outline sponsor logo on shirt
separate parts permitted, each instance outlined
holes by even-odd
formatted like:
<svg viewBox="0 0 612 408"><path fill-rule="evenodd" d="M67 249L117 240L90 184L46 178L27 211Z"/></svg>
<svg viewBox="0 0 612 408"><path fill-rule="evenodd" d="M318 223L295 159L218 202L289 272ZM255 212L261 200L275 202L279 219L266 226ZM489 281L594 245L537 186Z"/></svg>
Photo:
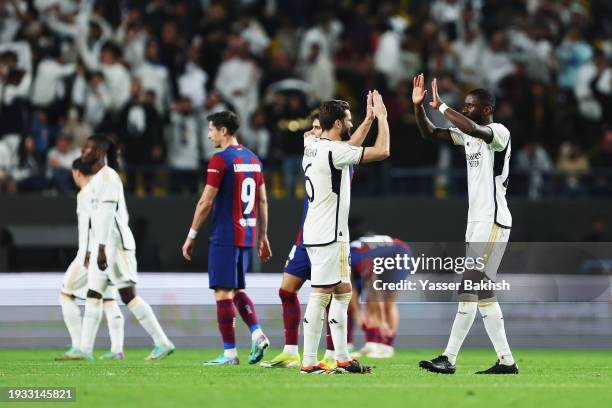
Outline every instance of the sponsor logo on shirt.
<svg viewBox="0 0 612 408"><path fill-rule="evenodd" d="M482 154L481 152L475 152L477 153L466 154L466 160L469 166L472 167L478 167L479 165Z"/></svg>

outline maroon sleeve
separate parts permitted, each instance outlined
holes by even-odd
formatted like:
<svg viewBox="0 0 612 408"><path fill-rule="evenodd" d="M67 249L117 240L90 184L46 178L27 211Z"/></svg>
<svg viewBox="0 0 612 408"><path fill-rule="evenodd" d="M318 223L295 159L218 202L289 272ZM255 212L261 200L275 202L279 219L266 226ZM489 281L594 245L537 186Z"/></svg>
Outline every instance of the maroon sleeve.
<svg viewBox="0 0 612 408"><path fill-rule="evenodd" d="M225 172L227 167L224 160L218 155L216 153L211 159L208 165L207 175L207 179L206 184L210 185L219 189Z"/></svg>

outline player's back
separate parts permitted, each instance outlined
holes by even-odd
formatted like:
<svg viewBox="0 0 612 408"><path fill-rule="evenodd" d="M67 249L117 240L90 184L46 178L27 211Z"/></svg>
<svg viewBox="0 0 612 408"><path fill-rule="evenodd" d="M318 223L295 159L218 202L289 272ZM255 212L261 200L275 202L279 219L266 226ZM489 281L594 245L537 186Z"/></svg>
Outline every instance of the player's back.
<svg viewBox="0 0 612 408"><path fill-rule="evenodd" d="M360 275L371 273L373 258L393 258L397 255L403 256L405 254L411 257L412 253L411 247L405 242L396 238L384 235L373 235L361 237L351 243L351 265L355 274Z"/></svg>
<svg viewBox="0 0 612 408"><path fill-rule="evenodd" d="M209 163L207 183L219 189L214 201L212 216L213 221L210 242L219 245L230 245L242 247L251 247L255 244L259 193L259 188L264 182L261 162L255 154L242 145L231 145L221 152L215 154Z"/></svg>

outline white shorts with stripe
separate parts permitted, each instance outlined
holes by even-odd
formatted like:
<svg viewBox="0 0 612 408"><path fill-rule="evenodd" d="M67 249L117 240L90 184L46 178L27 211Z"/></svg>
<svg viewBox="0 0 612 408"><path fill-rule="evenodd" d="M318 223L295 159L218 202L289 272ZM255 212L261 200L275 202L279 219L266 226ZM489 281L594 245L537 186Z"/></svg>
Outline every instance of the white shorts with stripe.
<svg viewBox="0 0 612 408"><path fill-rule="evenodd" d="M107 259L107 263L108 267L103 271L98 268L97 261L97 245L95 245L95 250L92 251L90 261L87 287L99 293L104 293L107 287L110 283L118 289L134 286L137 282L137 264L134 250L125 250L121 248L111 247L107 247L105 251Z"/></svg>
<svg viewBox="0 0 612 408"><path fill-rule="evenodd" d="M64 275L61 292L68 295L72 295L85 300L88 286L88 271L84 264L84 255L77 254L77 257L72 261ZM103 293L103 299L117 299L117 288L111 285L106 288Z"/></svg>
<svg viewBox="0 0 612 408"><path fill-rule="evenodd" d="M495 223L489 222L469 222L467 226L465 240L466 238L466 257L475 259L481 257L485 266L484 273L489 279L494 280L505 251L510 234L510 229L501 227Z"/></svg>
<svg viewBox="0 0 612 408"><path fill-rule="evenodd" d="M350 262L350 250L349 243L345 242L335 242L328 245L317 247L306 247L311 264L311 287L327 287L334 286L342 282L350 282L351 271Z"/></svg>

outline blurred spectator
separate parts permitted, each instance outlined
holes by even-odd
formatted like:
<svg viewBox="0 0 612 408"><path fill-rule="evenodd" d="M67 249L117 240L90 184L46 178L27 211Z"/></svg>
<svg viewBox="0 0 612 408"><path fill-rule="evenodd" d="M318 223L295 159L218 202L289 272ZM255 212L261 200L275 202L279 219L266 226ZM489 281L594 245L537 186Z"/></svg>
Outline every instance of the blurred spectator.
<svg viewBox="0 0 612 408"><path fill-rule="evenodd" d="M208 93L202 109L199 115L199 126L201 134L201 138L203 147L203 157L205 164L209 161L215 153L221 150L214 147L208 136L208 122L206 117L214 113L230 109L230 107L221 100L221 96L219 92L215 90Z"/></svg>
<svg viewBox="0 0 612 408"><path fill-rule="evenodd" d="M220 65L215 82L215 88L220 92L221 96L234 106L240 121L240 127L243 129L248 126L250 115L254 112L258 105L258 93L259 87L260 71L255 62L249 57L247 45L243 40L238 37L232 37L228 39L226 58Z"/></svg>
<svg viewBox="0 0 612 408"><path fill-rule="evenodd" d="M338 20L333 18L332 14L325 12L319 15L318 19L319 23L307 30L304 34L300 47L299 59L304 60L307 58L311 50L312 44L319 44L320 52L328 58L331 59L336 49L340 35L343 30L343 24Z"/></svg>
<svg viewBox="0 0 612 408"><path fill-rule="evenodd" d="M335 94L335 84L334 67L328 56L322 53L318 43L312 43L310 51L305 60L300 65L300 69L302 77L309 85L311 89L311 96L313 100L320 101L330 100Z"/></svg>
<svg viewBox="0 0 612 408"><path fill-rule="evenodd" d="M17 186L17 191L22 192L33 192L45 190L48 186L44 173L36 158L36 146L33 138L28 136L23 139L19 147L18 154L18 160L17 164L11 171L11 175Z"/></svg>
<svg viewBox="0 0 612 408"><path fill-rule="evenodd" d="M250 122L250 127L246 130L242 132L242 140L245 146L258 155L261 160L265 162L269 155L270 141L271 136L269 131L266 127L266 117L264 112L262 109L258 109L252 114Z"/></svg>
<svg viewBox="0 0 612 408"><path fill-rule="evenodd" d="M108 91L110 112L118 112L129 99L130 83L131 82L130 75L126 68L120 62L121 52L117 46L109 42L104 45L101 50L99 60L96 58L96 54L86 46L86 37L81 35L76 38L80 56L89 70L102 72L104 80L104 84Z"/></svg>
<svg viewBox="0 0 612 408"><path fill-rule="evenodd" d="M573 89L576 83L576 78L579 68L591 59L592 55L592 47L585 41L581 32L577 28L573 28L565 34L562 43L556 48L556 54L559 64L559 68L558 83L560 87L569 90Z"/></svg>
<svg viewBox="0 0 612 408"><path fill-rule="evenodd" d="M516 160L516 169L520 175L520 180L526 180L527 195L530 199L535 200L540 198L544 192L544 187L545 179L554 169L553 163L547 152L539 143L534 140L529 142L518 152Z"/></svg>
<svg viewBox="0 0 612 408"><path fill-rule="evenodd" d="M601 102L612 95L612 69L607 64L604 52L598 49L594 51L592 60L584 64L577 70L574 88L574 92L578 105L578 110L582 119L587 134L598 136L602 133L600 125L604 115L604 107ZM609 110L608 115L612 114Z"/></svg>
<svg viewBox="0 0 612 408"><path fill-rule="evenodd" d="M60 133L57 138L54 147L49 150L47 157L47 178L49 179L51 186L61 193L65 193L73 191L74 187L71 170L73 161L81 155L80 150L73 145L70 137L66 134Z"/></svg>
<svg viewBox="0 0 612 408"><path fill-rule="evenodd" d="M44 109L49 115L58 114L61 112L54 112L62 102L66 95L65 78L74 74L76 69L75 64L66 64L59 49L53 48L48 57L42 60L38 65L36 75L33 83L31 99L33 105L40 109Z"/></svg>
<svg viewBox="0 0 612 408"><path fill-rule="evenodd" d="M119 139L122 146L123 154L126 161L126 169L128 180L128 190L132 192L136 191L136 177L140 174L143 178L145 193L152 194L155 172L154 166L162 163L163 150L163 132L160 118L155 107L155 96L152 91L147 92L145 97L142 96L141 82L135 78L132 82L130 99L119 115L119 122L120 126Z"/></svg>
<svg viewBox="0 0 612 408"><path fill-rule="evenodd" d="M482 58L478 65L479 72L479 76L485 80L486 86L496 90L499 82L514 70L515 66L510 54L510 45L506 33L501 30L496 30L491 36L489 47L485 48Z"/></svg>
<svg viewBox="0 0 612 408"><path fill-rule="evenodd" d="M277 100L278 105L277 109L274 113L276 126L273 130L274 134L273 138L277 142L281 152L283 176L286 191L290 197L296 196L297 177L303 174L302 166L303 152L304 147L303 140L303 132L311 127L311 123L309 119L309 112L306 102L305 95L297 91L290 91Z"/></svg>
<svg viewBox="0 0 612 408"><path fill-rule="evenodd" d="M270 40L262 25L249 13L243 13L239 18L236 24L236 28L242 39L248 43L250 53L258 57L261 57L263 53L269 45Z"/></svg>
<svg viewBox="0 0 612 408"><path fill-rule="evenodd" d="M459 79L464 83L472 87L476 84L480 84L484 78L481 76L481 72L479 68L482 61L485 45L484 39L474 29L468 28L465 32L463 38L461 37L452 43L450 48L454 57L458 62L458 71Z"/></svg>
<svg viewBox="0 0 612 408"><path fill-rule="evenodd" d="M570 142L564 142L560 147L559 155L556 166L557 170L563 173L563 181L564 179L563 192L569 196L576 196L584 193L584 187L582 183L582 176L588 171L590 167L588 158L577 144Z"/></svg>
<svg viewBox="0 0 612 408"><path fill-rule="evenodd" d="M186 97L182 97L177 100L176 105L170 114L170 123L166 132L166 140L168 148L168 164L170 168L169 181L169 189L171 193L176 194L186 191L190 193L196 193L198 189L200 164L201 157L200 153L202 146L201 139L201 134L198 128L198 121L194 114L190 99Z"/></svg>
<svg viewBox="0 0 612 408"><path fill-rule="evenodd" d="M50 123L47 113L45 111L39 110L34 113L31 126L32 134L36 148L36 156L44 159L51 146L55 143L55 139L58 128ZM40 161L44 163L44 160Z"/></svg>
<svg viewBox="0 0 612 408"><path fill-rule="evenodd" d="M208 79L208 75L204 70L200 68L200 42L194 41L189 48L187 52L187 60L185 64L184 70L178 80L178 85L179 95L189 97L193 106L198 108L202 106L206 98L206 87Z"/></svg>
<svg viewBox="0 0 612 408"><path fill-rule="evenodd" d="M143 91L152 91L155 95L155 106L159 114L163 115L168 109L171 97L170 92L169 76L168 69L160 62L159 47L155 40L151 40L146 44L145 61L134 71L134 76L140 79Z"/></svg>

